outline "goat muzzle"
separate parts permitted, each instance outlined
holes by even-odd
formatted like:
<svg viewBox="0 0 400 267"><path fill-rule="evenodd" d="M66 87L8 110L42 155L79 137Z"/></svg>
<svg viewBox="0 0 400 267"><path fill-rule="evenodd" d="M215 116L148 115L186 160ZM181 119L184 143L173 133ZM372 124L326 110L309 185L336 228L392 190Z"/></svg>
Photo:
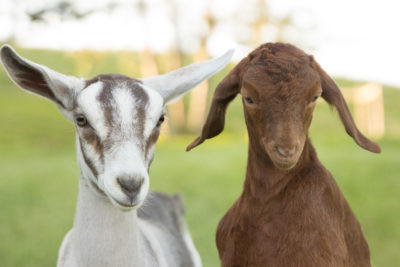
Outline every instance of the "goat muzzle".
<svg viewBox="0 0 400 267"><path fill-rule="evenodd" d="M266 152L269 156L274 165L279 169L288 170L294 167L297 163L300 157L301 153L301 149L300 142L277 142L271 141L269 142L263 141L264 148Z"/></svg>

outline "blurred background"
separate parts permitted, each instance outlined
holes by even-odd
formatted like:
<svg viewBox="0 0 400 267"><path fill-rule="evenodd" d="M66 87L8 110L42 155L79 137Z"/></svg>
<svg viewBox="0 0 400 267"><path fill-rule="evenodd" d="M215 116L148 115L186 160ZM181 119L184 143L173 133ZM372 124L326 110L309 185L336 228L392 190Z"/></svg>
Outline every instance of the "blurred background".
<svg viewBox="0 0 400 267"><path fill-rule="evenodd" d="M379 142L382 148L382 154L376 155L359 148L345 132L336 113L321 100L318 104L310 131L310 136L321 160L334 176L361 223L370 245L373 265L381 267L400 266L400 89L400 52L399 17L400 2L388 0L345 0L329 1L307 0L124 0L117 1L107 0L88 1L67 0L2 0L0 6L0 43L8 43L14 46L22 56L66 74L89 78L100 73L119 73L135 77L143 77L161 74L182 66L217 56L231 48L236 48L232 64L168 108L168 115L150 172L152 190L181 193L185 201L187 221L204 266L220 266L214 240L216 227L219 220L240 194L244 178L247 155L247 137L240 100L236 99L228 110L226 128L222 134L188 153L184 149L200 131L214 88L234 64L262 43L279 41L292 43L314 56L321 65L339 84L359 127L371 138ZM73 126L63 118L56 108L44 99L25 93L13 84L2 68L0 77L0 266L54 266L63 236L72 227L77 191L78 170L75 158Z"/></svg>

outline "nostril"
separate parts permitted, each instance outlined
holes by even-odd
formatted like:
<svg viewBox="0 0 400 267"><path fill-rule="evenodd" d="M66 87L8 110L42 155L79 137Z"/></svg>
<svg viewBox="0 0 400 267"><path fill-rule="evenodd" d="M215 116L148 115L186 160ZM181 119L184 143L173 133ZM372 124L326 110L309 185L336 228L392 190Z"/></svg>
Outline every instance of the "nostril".
<svg viewBox="0 0 400 267"><path fill-rule="evenodd" d="M282 148L278 146L276 146L276 151L277 151L279 155L284 156L286 156L285 150Z"/></svg>
<svg viewBox="0 0 400 267"><path fill-rule="evenodd" d="M288 153L290 157L291 156L296 152L296 147L292 147L294 148L289 149Z"/></svg>
<svg viewBox="0 0 400 267"><path fill-rule="evenodd" d="M120 176L117 180L121 187L121 189L125 195L126 195L133 201L140 189L143 183L143 179L135 179L129 178L131 179L124 178L120 178Z"/></svg>

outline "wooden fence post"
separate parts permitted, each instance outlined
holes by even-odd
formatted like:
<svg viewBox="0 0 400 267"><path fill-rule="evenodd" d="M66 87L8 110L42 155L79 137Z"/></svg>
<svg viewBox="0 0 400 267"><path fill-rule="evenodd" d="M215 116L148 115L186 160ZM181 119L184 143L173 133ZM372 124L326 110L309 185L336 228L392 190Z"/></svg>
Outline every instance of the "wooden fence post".
<svg viewBox="0 0 400 267"><path fill-rule="evenodd" d="M354 95L353 100L354 100L355 118L357 125L362 132L371 137L375 138L379 138L383 137L385 132L384 117L383 96L383 92L381 84L372 83L368 83L359 87L354 91Z"/></svg>

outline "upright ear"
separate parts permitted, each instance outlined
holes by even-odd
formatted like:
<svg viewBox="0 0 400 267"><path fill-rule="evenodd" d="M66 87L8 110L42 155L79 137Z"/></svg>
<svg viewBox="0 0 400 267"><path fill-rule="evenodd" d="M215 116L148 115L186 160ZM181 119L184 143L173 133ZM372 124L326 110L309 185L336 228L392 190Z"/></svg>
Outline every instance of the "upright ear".
<svg viewBox="0 0 400 267"><path fill-rule="evenodd" d="M204 142L207 139L214 137L223 131L225 122L225 116L227 107L240 91L242 74L244 69L248 64L250 59L247 57L240 62L229 73L218 85L214 93L210 109L205 123L202 129L201 135L197 138L188 146L186 150L188 151Z"/></svg>
<svg viewBox="0 0 400 267"><path fill-rule="evenodd" d="M338 87L331 77L319 66L320 65L313 60L314 66L318 71L321 81L322 91L322 96L328 103L336 108L347 133L351 136L358 145L367 150L376 153L380 153L381 150L378 144L370 140L361 133L356 126L345 100Z"/></svg>
<svg viewBox="0 0 400 267"><path fill-rule="evenodd" d="M84 80L75 77L63 75L44 66L32 62L18 55L12 47L8 45L1 46L0 54L2 63L9 76L17 85L26 90L33 93L38 94L53 101L60 109L69 110L73 109L73 101L75 94L83 88L84 84Z"/></svg>
<svg viewBox="0 0 400 267"><path fill-rule="evenodd" d="M189 65L170 72L162 75L145 78L140 79L144 85L157 91L164 99L165 103L171 102L185 93L226 66L229 62L233 54L233 48L218 58L202 62Z"/></svg>

